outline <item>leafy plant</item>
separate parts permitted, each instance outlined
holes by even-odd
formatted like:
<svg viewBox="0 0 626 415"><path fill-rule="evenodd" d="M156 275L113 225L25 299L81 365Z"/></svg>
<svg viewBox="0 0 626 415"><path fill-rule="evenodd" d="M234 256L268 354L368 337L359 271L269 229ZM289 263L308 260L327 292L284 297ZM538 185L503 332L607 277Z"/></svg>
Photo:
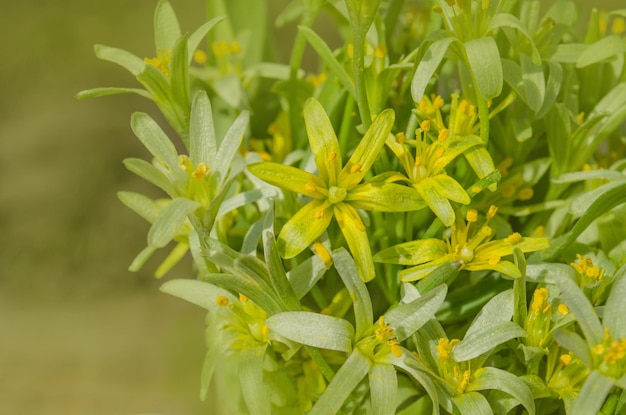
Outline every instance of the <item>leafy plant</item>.
<svg viewBox="0 0 626 415"><path fill-rule="evenodd" d="M213 406L228 413L274 414L397 414L421 413L480 414L618 414L626 411L626 327L622 319L626 286L626 165L624 147L626 111L626 11L591 11L586 32L578 32L578 10L570 0L559 0L544 9L538 0L500 1L454 0L419 2L396 0L294 1L277 17L277 25L299 22L288 65L277 62L269 33L267 2L207 1L209 21L190 35L183 34L170 2L160 0L154 13L156 56L143 59L120 49L96 45L96 56L127 68L142 88L99 88L79 93L80 98L132 92L153 100L178 138L175 143L149 114L133 113L130 126L153 158L149 161L133 158L123 161L127 169L161 189L164 198L154 200L135 192L119 192L121 201L151 223L146 247L129 267L138 271L157 249L174 246L154 274L161 278L190 253L197 275L165 282L161 289L207 310L207 353L201 372L201 399L214 382L228 382L229 400ZM320 12L332 18L341 42L312 29ZM307 73L301 62L308 43L320 58L315 73Z"/></svg>

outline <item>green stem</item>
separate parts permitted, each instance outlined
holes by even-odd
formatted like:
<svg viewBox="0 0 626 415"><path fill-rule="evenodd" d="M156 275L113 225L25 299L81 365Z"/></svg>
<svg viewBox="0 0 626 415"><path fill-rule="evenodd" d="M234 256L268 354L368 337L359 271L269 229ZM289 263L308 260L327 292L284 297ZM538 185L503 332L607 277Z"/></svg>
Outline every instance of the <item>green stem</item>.
<svg viewBox="0 0 626 415"><path fill-rule="evenodd" d="M313 360L317 365L320 371L324 377L329 383L334 378L335 374L332 369L326 361L319 350L311 346L305 345L303 346L307 351Z"/></svg>
<svg viewBox="0 0 626 415"><path fill-rule="evenodd" d="M489 137L490 126L489 113L489 109L486 101L478 89L476 87L476 97L479 114L480 136L486 146L490 138ZM477 82L474 82L475 87Z"/></svg>
<svg viewBox="0 0 626 415"><path fill-rule="evenodd" d="M367 97L364 69L365 45L365 33L358 27L353 27L353 38L354 42L353 47L354 54L353 67L356 91L356 98L358 105L360 117L364 127L367 129L371 124L371 114Z"/></svg>
<svg viewBox="0 0 626 415"><path fill-rule="evenodd" d="M339 141L341 154L344 156L346 155L348 151L349 137L353 127L352 120L352 114L354 110L355 101L352 95L348 94L347 97L341 122L341 125L339 133Z"/></svg>

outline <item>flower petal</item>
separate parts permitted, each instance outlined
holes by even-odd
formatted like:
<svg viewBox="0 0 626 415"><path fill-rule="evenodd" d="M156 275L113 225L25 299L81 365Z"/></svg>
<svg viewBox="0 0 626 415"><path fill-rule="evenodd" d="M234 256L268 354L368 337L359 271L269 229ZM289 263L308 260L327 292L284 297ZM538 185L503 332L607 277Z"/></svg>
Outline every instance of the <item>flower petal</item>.
<svg viewBox="0 0 626 415"><path fill-rule="evenodd" d="M349 189L357 185L363 178L380 153L382 148L390 133L395 119L395 115L392 109L387 109L380 113L374 120L359 144L341 172L339 176L338 182L340 186Z"/></svg>
<svg viewBox="0 0 626 415"><path fill-rule="evenodd" d="M392 183L378 182L369 182L359 185L349 191L345 201L355 208L375 211L394 212L401 212L418 210L424 208L426 205L420 195L414 188Z"/></svg>
<svg viewBox="0 0 626 415"><path fill-rule="evenodd" d="M319 237L326 229L330 223L333 215L333 210L329 202L325 200L313 200L298 211L283 227L278 237L277 243L280 254L285 258L291 258L297 255L305 249Z"/></svg>
<svg viewBox="0 0 626 415"><path fill-rule="evenodd" d="M408 268L399 272L399 275L402 281L415 281L423 279L436 269L441 265L447 262L453 262L452 257L448 254L437 259L414 267Z"/></svg>
<svg viewBox="0 0 626 415"><path fill-rule="evenodd" d="M436 176L432 177L435 187L438 193L442 195L448 199L460 203L465 204L469 204L471 200L468 194L463 188L456 180L449 176L445 174L441 174Z"/></svg>
<svg viewBox="0 0 626 415"><path fill-rule="evenodd" d="M477 136L473 135L463 136L464 137L456 136L450 137L441 144L445 150L440 158L439 156L433 163L432 170L436 172L440 171L459 155L474 147L483 145L483 141Z"/></svg>
<svg viewBox="0 0 626 415"><path fill-rule="evenodd" d="M318 199L325 198L324 194L319 190L325 190L326 186L320 178L310 173L291 166L269 162L261 162L248 165L248 170L256 176L268 183L284 189L309 196Z"/></svg>
<svg viewBox="0 0 626 415"><path fill-rule="evenodd" d="M375 273L371 250L366 232L366 228L355 209L346 203L339 203L334 205L334 214L349 247L362 280L366 282L371 280L375 277Z"/></svg>
<svg viewBox="0 0 626 415"><path fill-rule="evenodd" d="M536 237L523 237L517 242L513 243L507 242L507 239L494 240L478 246L475 251L476 256L490 257L494 256L503 257L512 254L515 247L519 248L523 252L532 252L542 250L549 247L549 242L546 238Z"/></svg>
<svg viewBox="0 0 626 415"><path fill-rule="evenodd" d="M516 265L509 261L500 261L494 264L491 264L487 261L472 261L462 268L469 271L474 271L491 270L499 272L510 277L517 278L521 277L521 273Z"/></svg>
<svg viewBox="0 0 626 415"><path fill-rule="evenodd" d="M443 256L447 255L447 250L446 243L438 239L431 238L429 239L417 240L399 244L385 249L377 253L374 257L374 261L378 262L399 264L406 265L416 265L432 261Z"/></svg>
<svg viewBox="0 0 626 415"><path fill-rule="evenodd" d="M495 168L494 164L488 151L484 147L480 146L472 149L464 153L465 157L478 177L482 178L493 172ZM495 183L488 187L491 191L495 191L497 187L497 183Z"/></svg>
<svg viewBox="0 0 626 415"><path fill-rule="evenodd" d="M327 183L329 187L336 185L337 177L341 168L341 155L339 145L332 125L324 109L320 103L312 97L305 102L303 111L307 133L312 151L314 155L319 174L322 180Z"/></svg>
<svg viewBox="0 0 626 415"><path fill-rule="evenodd" d="M447 227L451 227L455 220L455 213L448 199L439 192L439 187L433 178L426 178L413 185L431 209L443 223Z"/></svg>

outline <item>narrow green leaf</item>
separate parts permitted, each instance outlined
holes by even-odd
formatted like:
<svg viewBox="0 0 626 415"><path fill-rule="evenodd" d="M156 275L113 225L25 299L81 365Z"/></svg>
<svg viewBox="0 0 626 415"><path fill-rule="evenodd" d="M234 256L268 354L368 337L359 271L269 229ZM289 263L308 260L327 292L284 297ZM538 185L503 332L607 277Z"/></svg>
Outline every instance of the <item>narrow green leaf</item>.
<svg viewBox="0 0 626 415"><path fill-rule="evenodd" d="M328 269L328 268L324 261L318 255L314 255L301 262L299 265L292 269L287 274L288 278L291 284L292 288L298 299L300 299L306 295L317 282L321 279Z"/></svg>
<svg viewBox="0 0 626 415"><path fill-rule="evenodd" d="M595 370L590 373L582 387L578 396L574 402L571 413L573 415L580 415L597 414L601 408L607 396L615 383L615 379L605 376L600 372Z"/></svg>
<svg viewBox="0 0 626 415"><path fill-rule="evenodd" d="M532 60L535 65L541 65L541 56L534 42L533 37L526 29L526 28L516 16L508 13L496 13L490 21L489 31L508 27L516 30L520 33L527 39L532 51Z"/></svg>
<svg viewBox="0 0 626 415"><path fill-rule="evenodd" d="M487 328L496 326L499 323L510 321L513 315L514 297L513 290L509 289L500 293L494 297L486 304L483 307L467 330L465 337L470 336L479 331Z"/></svg>
<svg viewBox="0 0 626 415"><path fill-rule="evenodd" d="M582 193L573 199L569 211L575 217L580 217L584 215L589 215L594 212L596 217L606 212L613 207L626 201L626 179L622 177L622 180L606 184L587 192ZM601 199L604 203L598 203Z"/></svg>
<svg viewBox="0 0 626 415"><path fill-rule="evenodd" d="M179 242L165 259L159 266L155 272L155 276L157 279L161 278L168 272L177 264L178 264L189 250L189 244L185 242Z"/></svg>
<svg viewBox="0 0 626 415"><path fill-rule="evenodd" d="M284 304L285 310L301 310L300 303L293 290L289 282L278 252L273 232L266 228L263 235L265 259L269 272L269 278L277 298Z"/></svg>
<svg viewBox="0 0 626 415"><path fill-rule="evenodd" d="M352 97L356 97L354 82L344 67L337 59L324 40L311 29L304 26L298 26L298 29L315 50L329 68L330 72L334 74L345 89L349 92Z"/></svg>
<svg viewBox="0 0 626 415"><path fill-rule="evenodd" d="M421 365L412 354L404 353L399 358L392 355L388 355L389 362L405 373L423 387L429 397L432 401L432 415L439 415L440 411L439 407L440 405L438 388L433 381L433 378L429 371L424 368ZM452 412L451 404L446 410ZM442 396L446 396L443 393Z"/></svg>
<svg viewBox="0 0 626 415"><path fill-rule="evenodd" d="M411 94L414 102L419 103L423 96L427 86L435 72L441 63L450 45L454 39L450 37L444 38L434 42L429 46L422 59L418 64L417 68L412 80L411 87Z"/></svg>
<svg viewBox="0 0 626 415"><path fill-rule="evenodd" d="M177 192L175 187L164 173L152 164L144 160L136 158L128 158L123 160L124 166L131 172L163 190L169 196L173 198L177 196Z"/></svg>
<svg viewBox="0 0 626 415"><path fill-rule="evenodd" d="M268 187L269 188L254 189L239 193L227 199L221 203L218 211L217 218L221 218L228 213L244 206L249 205L262 199L272 198L277 196L277 192L273 189Z"/></svg>
<svg viewBox="0 0 626 415"><path fill-rule="evenodd" d="M514 338L521 337L526 337L526 333L521 327L514 323L509 321L505 321L496 324L490 327L486 327L473 331L470 335L466 335L464 339L456 345L452 351L452 356L455 361L460 362L469 360L494 350L499 345Z"/></svg>
<svg viewBox="0 0 626 415"><path fill-rule="evenodd" d="M160 209L157 203L144 195L138 193L121 191L117 195L120 200L125 205L150 223L154 222L158 216Z"/></svg>
<svg viewBox="0 0 626 415"><path fill-rule="evenodd" d="M612 338L617 339L626 338L626 279L626 265L623 265L615 274L612 287L604 309L603 318L603 326L609 329Z"/></svg>
<svg viewBox="0 0 626 415"><path fill-rule="evenodd" d="M222 183L226 180L228 172L235 156L241 145L245 133L248 127L250 116L248 111L242 111L228 130L221 143L217 152L216 158L214 161L214 170L219 183Z"/></svg>
<svg viewBox="0 0 626 415"><path fill-rule="evenodd" d="M579 56L576 62L576 68L583 68L615 56L622 55L626 50L626 45L621 36L615 35L609 35L588 46Z"/></svg>
<svg viewBox="0 0 626 415"><path fill-rule="evenodd" d="M194 164L204 163L209 166L213 166L217 152L217 144L215 134L211 104L206 91L202 90L198 90L194 95L191 108L190 121L190 158Z"/></svg>
<svg viewBox="0 0 626 415"><path fill-rule="evenodd" d="M445 299L447 291L447 286L443 284L438 287L428 292L410 303L402 304L392 309L385 314L385 321L393 327L398 341L403 341L418 330L429 320L433 317L438 310Z"/></svg>
<svg viewBox="0 0 626 415"><path fill-rule="evenodd" d="M263 364L267 345L263 344L255 347L242 349L239 354L238 372L243 398L251 415L271 415L271 409L270 394L264 381Z"/></svg>
<svg viewBox="0 0 626 415"><path fill-rule="evenodd" d="M352 342L354 335L354 329L348 321L335 317L311 312L301 311L291 311L275 314L266 320L266 325L281 336L298 343L324 349L333 350L344 352L350 352L352 347Z"/></svg>
<svg viewBox="0 0 626 415"><path fill-rule="evenodd" d="M341 248L332 252L333 263L348 292L353 300L353 306L355 318L356 330L355 338L359 339L364 332L373 324L373 313L371 301L367 288L361 279L354 260L344 248Z"/></svg>
<svg viewBox="0 0 626 415"><path fill-rule="evenodd" d="M469 392L453 396L452 400L458 410L460 415L485 415L494 414L486 398L481 394L477 392Z"/></svg>
<svg viewBox="0 0 626 415"><path fill-rule="evenodd" d="M481 93L482 97L488 100L497 97L501 92L503 85L503 78L502 65L498 48L494 38L490 37L483 37L465 42L464 46L467 56L467 62L477 84L476 88Z"/></svg>
<svg viewBox="0 0 626 415"><path fill-rule="evenodd" d="M133 93L144 97L149 99L153 99L152 98L149 93L142 89L136 88L105 87L101 88L95 88L87 90L80 91L76 96L77 99L86 99L117 94Z"/></svg>
<svg viewBox="0 0 626 415"><path fill-rule="evenodd" d="M154 26L155 46L157 51L161 50L165 52L172 50L176 41L181 35L180 27L174 11L168 0L160 0L155 10L154 19Z"/></svg>
<svg viewBox="0 0 626 415"><path fill-rule="evenodd" d="M545 90L545 97L541 108L537 114L537 118L543 118L553 106L558 97L563 79L563 70L561 65L556 62L548 61L549 75Z"/></svg>
<svg viewBox="0 0 626 415"><path fill-rule="evenodd" d="M172 98L176 106L180 108L182 113L187 117L189 116L190 98L190 91L189 68L187 46L187 35L180 37L176 42L171 57L171 62L170 81Z"/></svg>
<svg viewBox="0 0 626 415"><path fill-rule="evenodd" d="M148 114L136 112L131 116L131 127L136 135L153 156L165 163L171 169L178 169L178 155L175 147L168 137L158 125Z"/></svg>
<svg viewBox="0 0 626 415"><path fill-rule="evenodd" d="M231 275L229 274L222 274L213 273L203 276L203 281L237 293L243 294L266 311L270 316L281 312L282 310L278 302L272 294L271 289L265 284L261 284L257 281L249 277L239 273Z"/></svg>
<svg viewBox="0 0 626 415"><path fill-rule="evenodd" d="M530 57L524 54L520 56L521 63L522 77L527 102L530 108L536 113L541 109L545 96L545 80L542 66L533 62Z"/></svg>
<svg viewBox="0 0 626 415"><path fill-rule="evenodd" d="M328 385L325 390L308 415L322 415L337 414L345 401L348 397L369 371L373 363L357 349L355 349L341 367L333 379Z"/></svg>
<svg viewBox="0 0 626 415"><path fill-rule="evenodd" d="M453 262L446 262L438 266L428 273L429 274L417 283L417 287L421 293L425 293L442 284L446 284L454 278L458 274L461 264L458 260Z"/></svg>
<svg viewBox="0 0 626 415"><path fill-rule="evenodd" d="M508 394L515 398L515 400L524 406L530 415L535 414L535 403L530 388L525 384L523 380L511 373L494 367L484 367L475 372L475 378L468 386L467 391L477 391L491 389L498 390Z"/></svg>
<svg viewBox="0 0 626 415"><path fill-rule="evenodd" d="M128 269L132 272L137 272L143 266L156 250L158 248L148 246L142 250L134 259Z"/></svg>
<svg viewBox="0 0 626 415"><path fill-rule="evenodd" d="M555 340L564 348L570 351L583 362L586 367L592 367L593 362L589 346L582 337L573 331L561 329L557 329L554 333Z"/></svg>
<svg viewBox="0 0 626 415"><path fill-rule="evenodd" d="M372 181L358 185L348 192L345 200L350 202L352 206L358 209L362 209L383 212L402 212L418 210L424 208L426 204L417 191L413 188L393 183L379 182Z"/></svg>
<svg viewBox="0 0 626 415"><path fill-rule="evenodd" d="M375 272L369 240L365 226L356 210L350 205L346 203L339 203L332 206L335 217L350 250L354 258L361 277L366 283L375 277Z"/></svg>
<svg viewBox="0 0 626 415"><path fill-rule="evenodd" d="M160 291L182 299L207 310L214 310L218 308L217 301L218 297L227 297L231 302L238 301L231 293L219 287L202 281L187 279L176 279L165 282L160 288Z"/></svg>
<svg viewBox="0 0 626 415"><path fill-rule="evenodd" d="M189 37L187 42L188 48L188 63L190 63L193 58L193 54L196 50L202 40L213 27L218 23L224 20L225 16L221 16L212 19L202 25L192 33Z"/></svg>
<svg viewBox="0 0 626 415"><path fill-rule="evenodd" d="M200 397L201 401L205 401L210 386L213 373L217 365L223 358L224 353L228 350L234 339L230 339L227 331L219 329L217 319L214 318L209 320L207 329L207 333L213 334L206 336L206 345L207 351L203 362L201 374Z"/></svg>
<svg viewBox="0 0 626 415"><path fill-rule="evenodd" d="M131 53L121 49L100 45L95 45L94 48L96 56L100 59L118 64L128 70L132 75L136 76L144 70L145 64L143 60Z"/></svg>
<svg viewBox="0 0 626 415"><path fill-rule="evenodd" d="M184 198L175 198L162 210L148 232L148 245L159 248L167 245L180 231L189 214L193 213L199 206L197 202Z"/></svg>
<svg viewBox="0 0 626 415"><path fill-rule="evenodd" d="M374 363L370 369L369 374L370 395L371 399L372 414L383 415L392 415L396 413L396 397L398 390L398 381L396 372L392 365L388 364L380 364Z"/></svg>
<svg viewBox="0 0 626 415"><path fill-rule="evenodd" d="M341 172L337 181L342 188L350 189L358 184L363 178L374 162L378 157L393 126L395 115L392 109L386 109L376 117L359 143Z"/></svg>

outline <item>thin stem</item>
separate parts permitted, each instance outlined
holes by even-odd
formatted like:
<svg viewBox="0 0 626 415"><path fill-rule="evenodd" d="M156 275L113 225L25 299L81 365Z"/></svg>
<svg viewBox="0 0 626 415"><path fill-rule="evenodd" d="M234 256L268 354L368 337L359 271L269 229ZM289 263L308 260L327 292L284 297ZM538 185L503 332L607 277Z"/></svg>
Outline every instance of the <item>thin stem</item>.
<svg viewBox="0 0 626 415"><path fill-rule="evenodd" d="M353 26L353 41L354 39L353 49L354 53L353 66L356 90L356 98L358 105L360 117L364 127L367 129L371 124L371 114L367 97L364 69L365 45L365 33L359 28Z"/></svg>

